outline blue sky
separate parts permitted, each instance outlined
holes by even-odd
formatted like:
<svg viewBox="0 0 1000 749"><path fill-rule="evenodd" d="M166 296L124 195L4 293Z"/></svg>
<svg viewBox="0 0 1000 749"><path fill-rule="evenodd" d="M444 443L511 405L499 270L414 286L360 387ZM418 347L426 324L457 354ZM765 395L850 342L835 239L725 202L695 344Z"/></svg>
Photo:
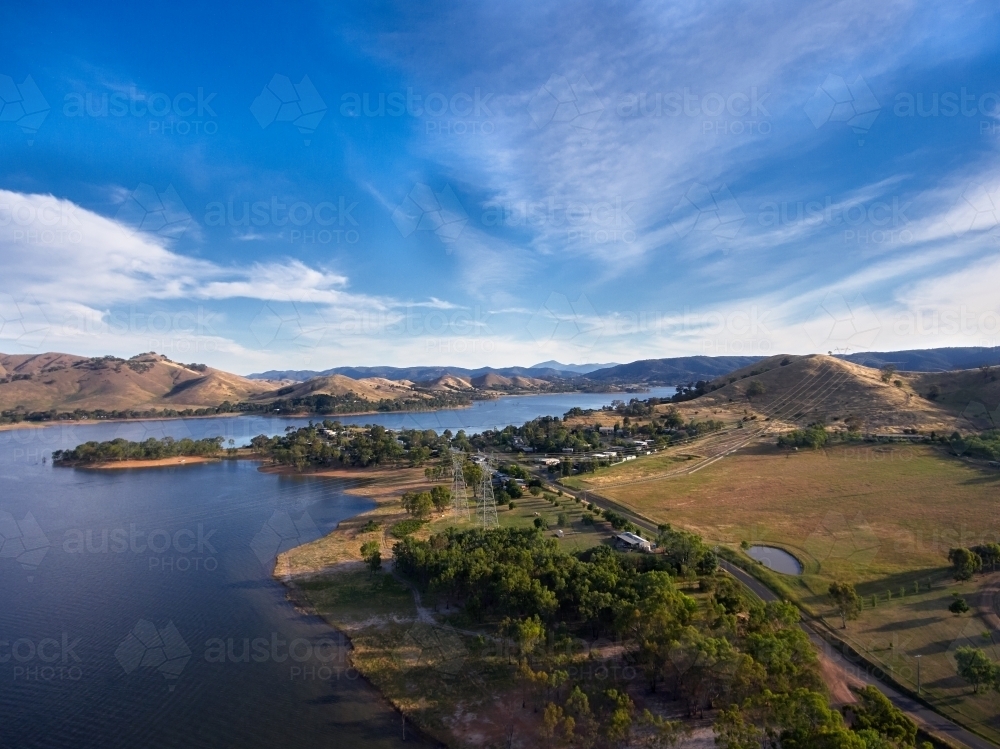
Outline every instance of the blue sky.
<svg viewBox="0 0 1000 749"><path fill-rule="evenodd" d="M147 349L236 371L385 364L528 365L543 360L618 361L691 354L759 354L1000 344L1000 171L1000 55L996 7L973 2L933 8L918 3L605 3L418 6L403 2L309 6L141 4L97 14L93 5L16 6L6 9L0 63L0 351L131 355Z"/></svg>

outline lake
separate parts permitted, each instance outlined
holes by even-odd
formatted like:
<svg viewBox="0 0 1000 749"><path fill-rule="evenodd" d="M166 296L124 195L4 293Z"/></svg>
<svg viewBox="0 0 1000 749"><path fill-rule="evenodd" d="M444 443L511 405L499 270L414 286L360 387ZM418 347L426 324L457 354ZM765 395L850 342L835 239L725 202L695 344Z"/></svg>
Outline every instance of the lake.
<svg viewBox="0 0 1000 749"><path fill-rule="evenodd" d="M284 589L270 575L277 552L317 537L371 506L369 500L344 493L352 481L262 474L249 461L229 461L175 468L92 471L52 467L48 455L89 440L222 436L242 446L258 433L277 434L308 419L229 417L92 424L65 424L0 432L0 716L0 746L90 749L113 747L372 747L421 746L412 736L403 744L399 715L346 665L347 643L319 619L301 614L285 600ZM631 395L574 393L503 398L449 411L340 417L341 422L471 432L523 422L541 415L561 415L572 407L594 408ZM671 395L675 389L662 387L640 397Z"/></svg>
<svg viewBox="0 0 1000 749"><path fill-rule="evenodd" d="M802 574L803 567L800 561L790 553L782 549L774 547L761 545L752 545L745 551L750 557L772 570L784 574L797 576Z"/></svg>

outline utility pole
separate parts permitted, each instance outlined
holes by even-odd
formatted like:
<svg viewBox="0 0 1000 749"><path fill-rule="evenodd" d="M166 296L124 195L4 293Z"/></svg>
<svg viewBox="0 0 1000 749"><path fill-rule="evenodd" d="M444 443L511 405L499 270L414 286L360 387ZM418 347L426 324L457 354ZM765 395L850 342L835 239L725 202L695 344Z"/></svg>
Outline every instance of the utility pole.
<svg viewBox="0 0 1000 749"><path fill-rule="evenodd" d="M919 697L921 694L921 673L920 668L921 660L921 655L917 655L915 656L917 663L917 692Z"/></svg>

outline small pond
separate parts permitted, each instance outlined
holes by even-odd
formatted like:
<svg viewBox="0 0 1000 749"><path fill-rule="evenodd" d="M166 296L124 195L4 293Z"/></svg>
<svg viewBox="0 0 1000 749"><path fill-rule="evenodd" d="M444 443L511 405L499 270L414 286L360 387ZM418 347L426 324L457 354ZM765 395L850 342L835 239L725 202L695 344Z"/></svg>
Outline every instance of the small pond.
<svg viewBox="0 0 1000 749"><path fill-rule="evenodd" d="M791 575L802 575L803 567L799 560L785 550L775 547L760 545L754 545L745 551L749 556L775 572Z"/></svg>

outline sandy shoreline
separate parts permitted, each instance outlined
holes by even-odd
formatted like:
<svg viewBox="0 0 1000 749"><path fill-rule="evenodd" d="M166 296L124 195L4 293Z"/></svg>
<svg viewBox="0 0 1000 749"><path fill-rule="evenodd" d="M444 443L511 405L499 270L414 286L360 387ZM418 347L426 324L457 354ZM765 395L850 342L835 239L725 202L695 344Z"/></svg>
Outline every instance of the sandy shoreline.
<svg viewBox="0 0 1000 749"><path fill-rule="evenodd" d="M113 461L101 463L72 465L69 467L75 467L96 470L113 470L171 467L209 463L222 461L222 457L190 456L177 456L168 458L157 459Z"/></svg>
<svg viewBox="0 0 1000 749"><path fill-rule="evenodd" d="M279 554L275 564L274 577L284 583L347 567L351 563L361 563L360 545L363 541L375 540L380 543L384 559L391 557L391 548L397 539L390 537L387 530L396 522L408 517L400 502L401 495L408 491L428 489L432 484L424 475L422 468L402 468L384 467L357 469L333 468L299 472L288 466L261 466L258 471L279 475L353 480L353 485L344 489L344 493L367 498L373 502L374 506L352 517L343 519L334 530L321 538ZM363 530L369 520L378 523L377 530Z"/></svg>

